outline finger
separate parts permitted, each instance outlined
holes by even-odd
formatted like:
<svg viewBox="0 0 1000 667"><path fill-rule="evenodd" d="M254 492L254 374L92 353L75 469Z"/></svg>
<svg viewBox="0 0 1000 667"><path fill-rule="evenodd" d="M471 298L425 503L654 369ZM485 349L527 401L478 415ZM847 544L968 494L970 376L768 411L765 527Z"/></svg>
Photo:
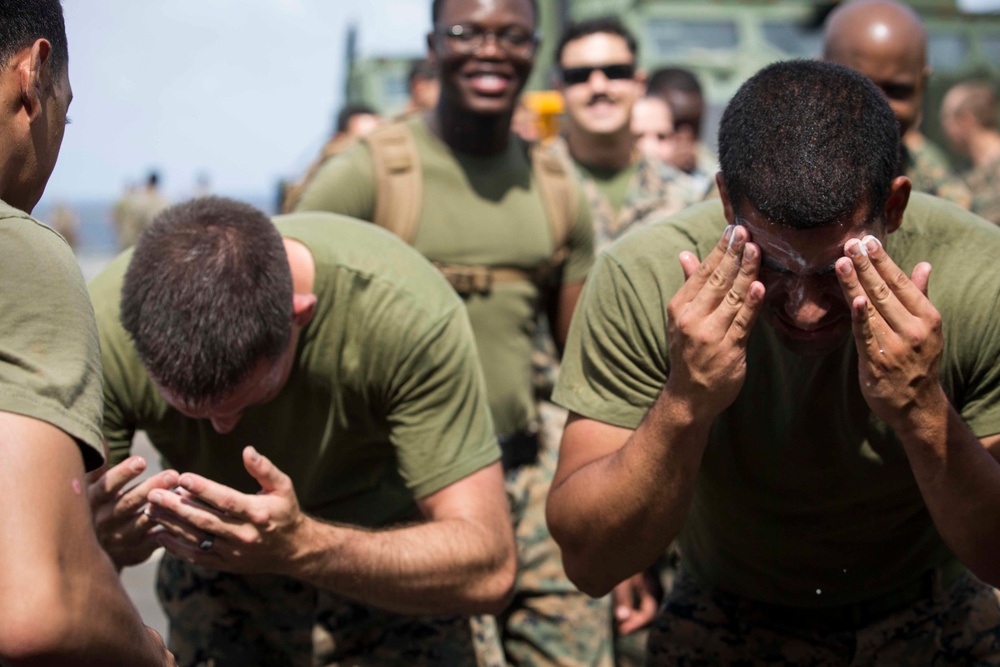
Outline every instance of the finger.
<svg viewBox="0 0 1000 667"><path fill-rule="evenodd" d="M633 588L631 584L631 578L616 585L612 592L614 614L616 623L620 630L623 623L627 621L631 614L633 602Z"/></svg>
<svg viewBox="0 0 1000 667"><path fill-rule="evenodd" d="M641 587L638 592L639 596L639 604L632 611L628 620L620 626L620 632L623 634L628 634L640 629L650 624L655 617L658 606L657 600L645 587Z"/></svg>
<svg viewBox="0 0 1000 667"><path fill-rule="evenodd" d="M721 319L725 326L729 326L748 298L751 285L755 282L759 271L760 261L760 251L758 245L751 243L745 243L740 264L737 268L737 273L733 282L722 302L716 310L716 315Z"/></svg>
<svg viewBox="0 0 1000 667"><path fill-rule="evenodd" d="M155 489L149 496L150 505L149 517L174 534L188 536L200 542L206 532L219 536L236 537L240 532L240 528L245 525L246 521L223 514L191 498L185 498L176 493Z"/></svg>
<svg viewBox="0 0 1000 667"><path fill-rule="evenodd" d="M733 234L736 228L730 224L726 229L717 244L705 259L699 263L694 255L688 252L681 253L680 260L685 273L686 281L680 291L686 290L690 292L689 300L700 291L721 261L732 244Z"/></svg>
<svg viewBox="0 0 1000 667"><path fill-rule="evenodd" d="M248 446L243 450L243 458L245 467L249 474L255 478L261 486L263 491L267 493L275 492L281 494L286 494L291 492L293 488L290 478L278 468L266 457L257 452L255 448Z"/></svg>
<svg viewBox="0 0 1000 667"><path fill-rule="evenodd" d="M146 461L141 457L135 455L108 469L88 486L88 496L92 505L104 503L116 497L121 490L130 482L139 476L146 468Z"/></svg>
<svg viewBox="0 0 1000 667"><path fill-rule="evenodd" d="M201 565L212 564L219 560L217 549L218 544L214 544L212 549L206 551L199 549L200 539L196 544L166 532L157 536L157 543L173 555L190 563Z"/></svg>
<svg viewBox="0 0 1000 667"><path fill-rule="evenodd" d="M761 312L766 292L764 285L759 281L753 281L747 289L746 297L740 309L732 319L726 336L731 341L738 344L745 344Z"/></svg>
<svg viewBox="0 0 1000 667"><path fill-rule="evenodd" d="M185 473L180 476L178 483L182 491L181 496L185 497L192 502L200 501L217 510L220 514L224 514L240 520L249 520L249 505L253 497L199 475L191 473Z"/></svg>
<svg viewBox="0 0 1000 667"><path fill-rule="evenodd" d="M115 515L128 515L137 513L147 504L149 493L156 489L170 489L176 486L178 482L178 473L172 469L158 473L133 487L121 493L115 501Z"/></svg>
<svg viewBox="0 0 1000 667"><path fill-rule="evenodd" d="M882 348L877 332L884 332L888 327L881 313L872 306L868 294L861 283L854 261L850 258L839 258L835 265L836 273L846 302L850 305L852 322L855 338L859 351L866 350L869 355ZM863 311L858 309L864 307Z"/></svg>
<svg viewBox="0 0 1000 667"><path fill-rule="evenodd" d="M882 317L888 327L897 332L908 326L921 302L927 299L914 287L909 279L888 256L878 239L870 234L859 240L853 239L845 243L845 250L851 259L857 273L860 284L868 298L869 303Z"/></svg>
<svg viewBox="0 0 1000 667"><path fill-rule="evenodd" d="M930 276L933 267L927 262L919 262L914 268L911 274L910 280L914 285L924 296L928 296L928 291Z"/></svg>
<svg viewBox="0 0 1000 667"><path fill-rule="evenodd" d="M695 311L707 316L715 311L733 287L743 265L743 257L746 244L749 240L749 233L743 226L737 226L732 230L730 238L731 242L727 246L720 261L702 285L697 294L691 299L691 303L694 307ZM698 273L703 272L700 267Z"/></svg>
<svg viewBox="0 0 1000 667"><path fill-rule="evenodd" d="M852 326L859 354L866 355L870 358L883 353L883 349L871 324L876 315L866 296L858 296L851 303Z"/></svg>

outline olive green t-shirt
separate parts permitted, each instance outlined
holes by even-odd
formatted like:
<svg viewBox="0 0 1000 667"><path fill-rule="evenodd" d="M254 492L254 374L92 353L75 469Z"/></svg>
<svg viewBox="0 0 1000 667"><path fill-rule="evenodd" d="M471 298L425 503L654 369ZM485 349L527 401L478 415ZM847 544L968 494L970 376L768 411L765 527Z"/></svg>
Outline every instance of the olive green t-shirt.
<svg viewBox="0 0 1000 667"><path fill-rule="evenodd" d="M761 601L804 607L848 604L884 593L953 558L934 527L899 439L869 409L859 387L856 345L850 335L836 351L818 358L801 357L785 349L764 317L759 319L748 341L746 381L736 401L715 420L697 479L693 501L679 539L686 567L709 585ZM677 256L684 249L705 258L726 226L719 200L695 206L671 219L625 237L599 258L576 312L554 400L580 415L622 427L636 429L658 396L668 375L665 306L685 280ZM920 260L933 264L928 296L944 317L944 339L941 378L945 391L966 423L979 438L1000 432L1000 270L1000 230L944 200L914 193L900 229L887 238L887 251L908 275Z"/></svg>
<svg viewBox="0 0 1000 667"><path fill-rule="evenodd" d="M431 134L420 117L407 121L419 154L424 189L420 222L412 245L431 261L453 264L535 268L553 256L554 243L524 142L515 137L503 153L486 158L455 153ZM537 286L526 281L496 284L488 294L471 294L465 301L482 362L492 412L498 433L506 436L528 427L535 414L530 363L539 297ZM304 193L296 209L332 211L369 221L373 219L377 192L373 162L368 146L362 142L322 167ZM583 281L593 261L593 231L589 210L580 191L579 216L568 237L569 256L562 273L563 284Z"/></svg>
<svg viewBox="0 0 1000 667"><path fill-rule="evenodd" d="M277 217L275 221L282 236L303 242L315 259L315 317L302 330L291 375L275 400L247 409L231 434L216 434L208 420L187 418L167 405L149 379L119 318L120 289L131 254L124 253L90 284L101 336L105 375L105 432L114 462L125 459L134 431L144 429L167 465L182 471L195 472L244 492L256 492L260 488L242 466L241 450L252 444L292 478L302 508L321 519L377 527L414 514L414 498L422 498L500 459L471 332L462 303L447 283L421 256L388 232L342 216L313 213Z"/></svg>
<svg viewBox="0 0 1000 667"><path fill-rule="evenodd" d="M87 470L99 467L104 459L101 434L101 377L99 347L93 312L79 267L67 243L55 232L23 212L0 201L0 366L0 411L19 414L52 424L75 439L80 445Z"/></svg>

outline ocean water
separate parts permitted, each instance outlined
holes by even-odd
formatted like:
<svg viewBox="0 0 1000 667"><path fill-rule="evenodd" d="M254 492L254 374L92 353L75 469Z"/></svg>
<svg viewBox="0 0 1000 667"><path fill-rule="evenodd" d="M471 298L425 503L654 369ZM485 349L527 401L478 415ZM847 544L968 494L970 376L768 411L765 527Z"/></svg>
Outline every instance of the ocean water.
<svg viewBox="0 0 1000 667"><path fill-rule="evenodd" d="M72 211L78 221L76 233L77 241L74 251L81 266L85 279L89 281L117 254L117 241L112 219L112 211L116 200L103 200L49 201L43 200L33 212L34 217L48 224L53 218L53 211L59 206L66 206ZM235 197L251 204L270 214L275 214L275 197L262 196Z"/></svg>

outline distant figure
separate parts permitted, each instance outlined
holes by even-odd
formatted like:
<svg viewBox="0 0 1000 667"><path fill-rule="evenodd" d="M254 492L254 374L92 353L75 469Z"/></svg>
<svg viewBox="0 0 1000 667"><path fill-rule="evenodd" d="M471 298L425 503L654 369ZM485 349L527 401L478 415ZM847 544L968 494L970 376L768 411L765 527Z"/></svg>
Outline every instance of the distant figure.
<svg viewBox="0 0 1000 667"><path fill-rule="evenodd" d="M964 176L973 196L972 211L995 223L1000 225L1000 134L997 130L998 106L997 95L992 86L984 82L969 82L959 84L950 89L943 100L940 116L943 130L956 149L971 158L974 168Z"/></svg>
<svg viewBox="0 0 1000 667"><path fill-rule="evenodd" d="M911 135L901 146L900 174L911 178L913 189L949 199L966 208L971 206L971 193L946 162L940 149L919 135L914 138L912 131L916 128L930 67L927 62L927 33L919 16L911 9L902 4L888 0L861 0L842 5L830 13L825 26L823 58L851 68L867 76L883 91L899 123L901 136Z"/></svg>
<svg viewBox="0 0 1000 667"><path fill-rule="evenodd" d="M717 158L707 146L701 142L701 134L705 105L701 87L696 77L688 70L681 68L663 68L653 72L649 78L647 86L647 95L660 97L670 106L676 138L672 164L691 176L704 190L711 188L717 169Z"/></svg>
<svg viewBox="0 0 1000 667"><path fill-rule="evenodd" d="M677 140L671 108L661 97L648 96L637 100L632 109L631 130L636 148L645 154L667 164L674 164Z"/></svg>
<svg viewBox="0 0 1000 667"><path fill-rule="evenodd" d="M196 198L208 196L212 194L211 179L207 172L199 172L196 177L195 186L193 197Z"/></svg>
<svg viewBox="0 0 1000 667"><path fill-rule="evenodd" d="M437 65L426 58L414 60L409 71L408 80L410 95L410 100L404 112L406 114L427 111L436 108L440 94L440 80Z"/></svg>
<svg viewBox="0 0 1000 667"><path fill-rule="evenodd" d="M52 228L64 238L71 249L76 250L78 243L79 217L75 211L66 202L61 202L54 206L49 213L48 222Z"/></svg>
<svg viewBox="0 0 1000 667"><path fill-rule="evenodd" d="M343 107L337 115L334 134L324 145L319 155L309 167L300 181L285 185L281 210L287 213L294 209L303 192L321 166L330 159L342 153L359 139L373 131L381 124L382 120L374 108L366 104L351 104Z"/></svg>
<svg viewBox="0 0 1000 667"><path fill-rule="evenodd" d="M538 113L521 100L515 109L511 124L511 130L527 142L535 142L541 139L540 119Z"/></svg>
<svg viewBox="0 0 1000 667"><path fill-rule="evenodd" d="M115 205L112 214L118 238L119 251L133 246L142 232L150 223L157 214L169 206L169 202L162 195L159 190L159 173L151 170L147 178L145 188L140 190L132 187L127 187L126 192Z"/></svg>

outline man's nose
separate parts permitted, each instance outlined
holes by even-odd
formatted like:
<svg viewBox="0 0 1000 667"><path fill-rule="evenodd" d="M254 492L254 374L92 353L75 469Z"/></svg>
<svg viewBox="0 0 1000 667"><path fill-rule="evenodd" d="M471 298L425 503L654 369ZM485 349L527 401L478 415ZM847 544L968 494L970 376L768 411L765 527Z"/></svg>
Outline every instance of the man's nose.
<svg viewBox="0 0 1000 667"><path fill-rule="evenodd" d="M824 317L829 313L831 305L831 298L827 291L810 280L800 278L792 280L788 287L787 296L784 307L787 317L797 327L807 330L821 325Z"/></svg>

